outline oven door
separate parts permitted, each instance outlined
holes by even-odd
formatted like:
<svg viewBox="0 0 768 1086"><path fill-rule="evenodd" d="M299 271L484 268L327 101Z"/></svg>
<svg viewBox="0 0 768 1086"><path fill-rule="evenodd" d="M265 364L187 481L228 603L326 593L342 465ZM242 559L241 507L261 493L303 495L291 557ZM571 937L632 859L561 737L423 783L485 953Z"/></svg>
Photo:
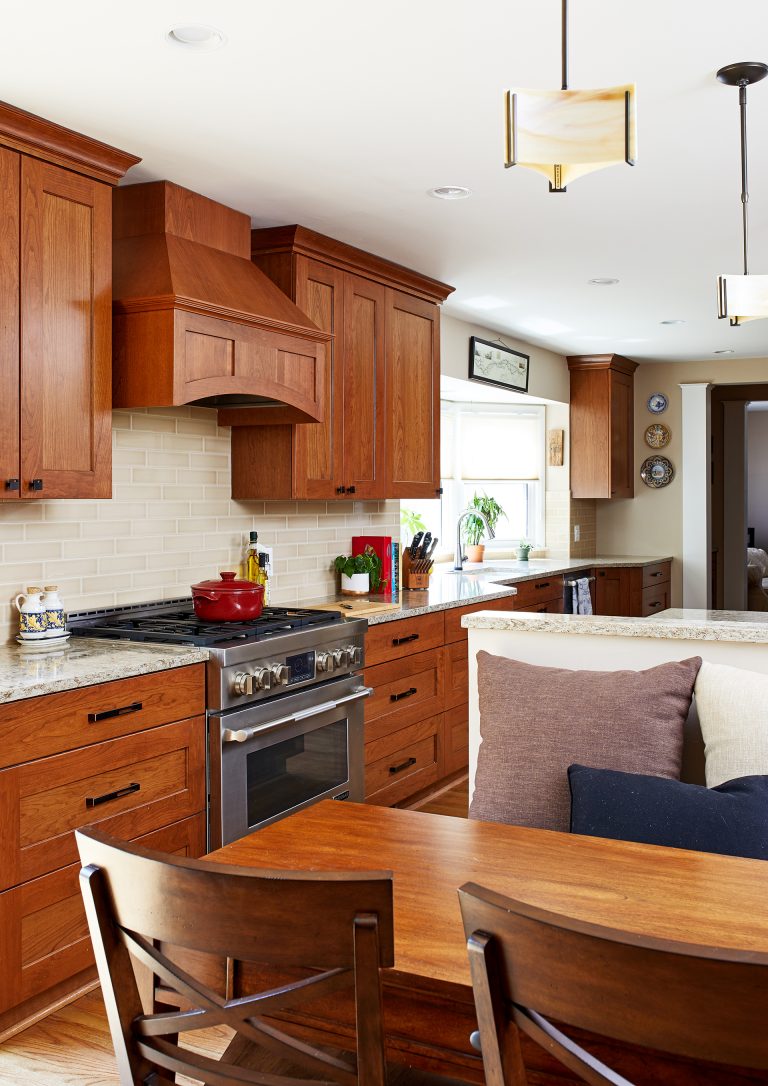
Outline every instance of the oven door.
<svg viewBox="0 0 768 1086"><path fill-rule="evenodd" d="M243 709L210 717L212 744L218 732L221 756L220 789L211 780L211 803L220 806L222 844L226 844L324 798L364 800L364 745L363 700L373 692L362 685L359 677L352 676Z"/></svg>

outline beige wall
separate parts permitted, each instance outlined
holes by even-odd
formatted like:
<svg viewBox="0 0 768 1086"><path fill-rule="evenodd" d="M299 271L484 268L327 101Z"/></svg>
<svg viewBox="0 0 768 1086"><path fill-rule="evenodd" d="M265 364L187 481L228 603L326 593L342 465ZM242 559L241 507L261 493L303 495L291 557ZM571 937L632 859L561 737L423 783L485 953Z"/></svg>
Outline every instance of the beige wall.
<svg viewBox="0 0 768 1086"><path fill-rule="evenodd" d="M11 600L29 584L59 584L66 609L71 610L189 596L190 584L237 565L249 530L258 529L260 542L275 548L274 604L307 602L336 590L336 577L330 569L333 556L348 551L353 533L399 535L399 502L237 502L230 500L230 430L217 427L215 412L207 409L179 408L113 412L113 499L98 501L0 502L0 641L5 641L18 627Z"/></svg>
<svg viewBox="0 0 768 1086"><path fill-rule="evenodd" d="M728 360L715 359L710 362L648 363L640 365L635 374L634 394L635 406L635 429L634 438L636 495L633 500L597 501L597 549L600 554L670 555L679 560L673 564L673 606L681 604L682 578L680 560L682 552L681 421L682 396L679 383L708 382L716 384L731 384L768 381L768 359ZM671 460L676 470L676 477L669 486L660 490L648 489L639 478L640 464L653 451L644 443L644 430L656 418L668 426L672 435L669 446L660 452ZM669 407L661 416L653 416L646 407L648 397L655 391L663 392L669 398Z"/></svg>

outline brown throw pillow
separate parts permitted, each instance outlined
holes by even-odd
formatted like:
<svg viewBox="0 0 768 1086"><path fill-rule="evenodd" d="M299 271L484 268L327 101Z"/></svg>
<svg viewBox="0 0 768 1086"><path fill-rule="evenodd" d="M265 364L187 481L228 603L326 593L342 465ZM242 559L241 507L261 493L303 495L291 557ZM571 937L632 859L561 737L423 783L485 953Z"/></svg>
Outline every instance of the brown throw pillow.
<svg viewBox="0 0 768 1086"><path fill-rule="evenodd" d="M694 684L702 661L699 657L663 664L648 670L595 672L537 666L481 652L477 653L481 741L470 818L565 831L569 830L570 800L567 769L572 764L671 778L680 777L684 724L691 702Z"/></svg>

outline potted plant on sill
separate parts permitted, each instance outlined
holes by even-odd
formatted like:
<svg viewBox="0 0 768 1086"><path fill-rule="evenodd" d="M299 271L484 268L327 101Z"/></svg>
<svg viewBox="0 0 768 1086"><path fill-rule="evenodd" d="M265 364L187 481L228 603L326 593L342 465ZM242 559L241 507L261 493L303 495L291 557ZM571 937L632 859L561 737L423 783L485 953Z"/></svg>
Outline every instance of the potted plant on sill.
<svg viewBox="0 0 768 1086"><path fill-rule="evenodd" d="M341 555L336 558L334 564L335 570L341 574L341 593L345 595L366 595L370 591L376 591L380 585L382 564L378 555L372 551L354 556Z"/></svg>
<svg viewBox="0 0 768 1086"><path fill-rule="evenodd" d="M470 563L483 563L485 545L480 542L486 530L485 525L479 516L467 516L464 522L463 531L464 538L467 548L467 558ZM491 530L495 531L496 525L500 518L506 515L503 509L495 499L483 492L480 496L476 491L468 508L477 508L485 517Z"/></svg>

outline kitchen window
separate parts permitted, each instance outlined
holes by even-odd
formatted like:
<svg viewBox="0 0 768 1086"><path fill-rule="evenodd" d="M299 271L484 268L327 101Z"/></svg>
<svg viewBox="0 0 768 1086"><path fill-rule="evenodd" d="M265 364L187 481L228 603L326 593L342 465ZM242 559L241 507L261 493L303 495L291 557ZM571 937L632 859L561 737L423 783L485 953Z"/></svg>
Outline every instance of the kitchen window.
<svg viewBox="0 0 768 1086"><path fill-rule="evenodd" d="M441 406L441 473L442 499L429 501L403 501L402 507L421 516L428 530L440 538L438 553L444 555L453 554L457 518L462 510L468 507L475 492L491 494L507 513L496 525L496 539L490 544L494 550L513 550L521 538L544 547L545 536L544 523L545 407L539 405L515 405L473 404L442 401Z"/></svg>

